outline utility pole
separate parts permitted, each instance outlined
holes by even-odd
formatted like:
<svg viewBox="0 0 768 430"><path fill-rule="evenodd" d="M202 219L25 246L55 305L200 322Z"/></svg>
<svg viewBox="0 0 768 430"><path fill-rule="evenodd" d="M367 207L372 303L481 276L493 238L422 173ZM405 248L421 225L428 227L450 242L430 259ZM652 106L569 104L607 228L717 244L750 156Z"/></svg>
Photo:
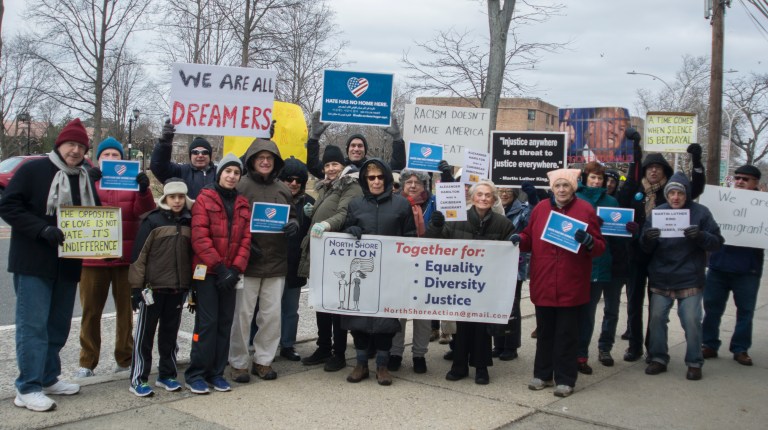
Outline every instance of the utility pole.
<svg viewBox="0 0 768 430"><path fill-rule="evenodd" d="M724 19L725 7L730 4L730 0L713 0L712 5L712 15L711 19L712 35L711 74L709 109L709 139L706 176L708 185L719 185L721 144L722 136L722 112L723 78L724 34Z"/></svg>

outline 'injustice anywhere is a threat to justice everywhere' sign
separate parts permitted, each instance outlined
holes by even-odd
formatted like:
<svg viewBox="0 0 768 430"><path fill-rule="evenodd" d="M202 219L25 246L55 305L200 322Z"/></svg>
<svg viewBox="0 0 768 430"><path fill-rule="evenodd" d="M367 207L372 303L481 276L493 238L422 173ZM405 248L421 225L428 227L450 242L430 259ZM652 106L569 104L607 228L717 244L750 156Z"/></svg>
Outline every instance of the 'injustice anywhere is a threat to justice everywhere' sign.
<svg viewBox="0 0 768 430"><path fill-rule="evenodd" d="M64 232L65 241L59 248L59 256L65 258L122 258L122 235L121 212L120 207L94 206L61 206L57 212L58 227Z"/></svg>
<svg viewBox="0 0 768 430"><path fill-rule="evenodd" d="M337 233L326 233L320 238L311 238L310 305L319 311L342 314L396 318L437 319L505 324L509 319L515 292L514 283L517 278L519 249L507 241L452 240L364 235L359 241L349 235ZM385 276L396 269L398 276Z"/></svg>
<svg viewBox="0 0 768 430"><path fill-rule="evenodd" d="M559 132L528 132L506 131L493 131L491 138L492 153L491 172L491 179L497 186L506 187L519 187L524 182L531 182L538 188L549 189L548 171L565 167L567 134Z"/></svg>

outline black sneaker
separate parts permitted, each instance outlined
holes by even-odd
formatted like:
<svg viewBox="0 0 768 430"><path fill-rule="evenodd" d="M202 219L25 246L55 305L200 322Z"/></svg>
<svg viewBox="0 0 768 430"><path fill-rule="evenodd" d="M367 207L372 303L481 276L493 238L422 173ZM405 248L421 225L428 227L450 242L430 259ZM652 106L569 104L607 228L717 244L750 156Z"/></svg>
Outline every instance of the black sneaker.
<svg viewBox="0 0 768 430"><path fill-rule="evenodd" d="M344 356L333 355L326 361L324 367L324 371L329 372L333 372L341 370L346 367L346 361Z"/></svg>
<svg viewBox="0 0 768 430"><path fill-rule="evenodd" d="M630 337L629 330L627 330L620 336L622 340L629 340Z"/></svg>
<svg viewBox="0 0 768 430"><path fill-rule="evenodd" d="M605 351L601 350L599 352L598 359L601 363L603 365L607 367L610 367L614 365L614 360L611 355L609 351Z"/></svg>
<svg viewBox="0 0 768 430"><path fill-rule="evenodd" d="M578 365L578 372L587 375L591 375L593 372L593 370L589 364L585 361L583 362L579 362Z"/></svg>
<svg viewBox="0 0 768 430"><path fill-rule="evenodd" d="M394 355L390 355L388 363L386 368L390 371L397 371L400 369L402 362L402 356Z"/></svg>
<svg viewBox="0 0 768 430"><path fill-rule="evenodd" d="M298 353L296 353L295 349L292 347L288 347L284 348L281 348L280 352L280 356L290 361L299 361L302 359L301 358Z"/></svg>
<svg viewBox="0 0 768 430"><path fill-rule="evenodd" d="M500 361L510 361L515 359L519 357L518 356L517 350L503 350L498 357Z"/></svg>
<svg viewBox="0 0 768 430"><path fill-rule="evenodd" d="M503 350L502 348L493 348L492 351L492 357L495 358L499 357Z"/></svg>
<svg viewBox="0 0 768 430"><path fill-rule="evenodd" d="M643 357L642 353L635 352L630 350L631 349L627 349L623 357L624 361L631 362L633 362L638 360Z"/></svg>
<svg viewBox="0 0 768 430"><path fill-rule="evenodd" d="M650 375L657 375L659 374L667 371L667 367L666 365L656 361L651 361L645 370L645 374Z"/></svg>
<svg viewBox="0 0 768 430"><path fill-rule="evenodd" d="M489 376L488 372L487 367L478 367L477 369L476 367L475 379L475 383L479 385L485 385L489 384Z"/></svg>
<svg viewBox="0 0 768 430"><path fill-rule="evenodd" d="M414 357L413 360L413 368L415 373L419 374L423 374L427 372L427 367L426 362L424 357Z"/></svg>
<svg viewBox="0 0 768 430"><path fill-rule="evenodd" d="M313 365L322 364L326 362L330 359L332 355L330 351L318 348L309 356L301 360L303 364L309 366Z"/></svg>
<svg viewBox="0 0 768 430"><path fill-rule="evenodd" d="M454 351L452 350L450 350L443 355L443 359L450 361L452 361L454 356Z"/></svg>

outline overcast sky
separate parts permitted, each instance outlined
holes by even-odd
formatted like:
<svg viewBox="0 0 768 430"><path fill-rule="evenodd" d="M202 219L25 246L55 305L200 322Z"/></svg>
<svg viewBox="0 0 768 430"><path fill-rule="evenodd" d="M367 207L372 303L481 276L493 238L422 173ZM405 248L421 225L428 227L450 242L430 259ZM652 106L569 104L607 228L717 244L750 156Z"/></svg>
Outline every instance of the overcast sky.
<svg viewBox="0 0 768 430"><path fill-rule="evenodd" d="M526 84L535 85L537 90L525 96L538 97L559 107L620 106L628 108L635 115L636 90L640 88L663 89L664 84L649 77L625 74L633 70L655 75L671 84L684 54L709 55L711 51L711 25L704 18L704 0L561 0L567 7L548 22L527 27L522 30L524 40L571 42L568 48L556 54L545 54L535 71L519 76ZM349 45L344 59L355 63L348 69L375 72L395 72L397 80L405 77L400 60L405 49L415 53L414 41L428 41L439 29L473 30L479 37L486 37L488 30L485 2L475 0L328 0L337 13L337 23ZM725 38L725 68L739 71L725 77L768 71L768 42L748 17L740 0L733 0L731 8L726 11ZM6 0L4 31L7 35L19 30L19 15L27 0Z"/></svg>

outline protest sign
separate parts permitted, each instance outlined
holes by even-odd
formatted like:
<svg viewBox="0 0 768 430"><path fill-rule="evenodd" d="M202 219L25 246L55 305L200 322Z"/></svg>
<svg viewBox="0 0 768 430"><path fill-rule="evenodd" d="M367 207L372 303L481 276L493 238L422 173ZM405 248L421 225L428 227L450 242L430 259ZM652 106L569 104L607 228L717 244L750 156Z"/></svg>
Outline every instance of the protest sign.
<svg viewBox="0 0 768 430"><path fill-rule="evenodd" d="M643 149L648 152L668 152L685 153L688 146L692 143L697 143L697 115L693 113L667 112L649 112L646 114L644 139Z"/></svg>
<svg viewBox="0 0 768 430"><path fill-rule="evenodd" d="M250 231L253 233L280 233L287 222L288 222L290 210L290 205L282 204L254 202L251 215Z"/></svg>
<svg viewBox="0 0 768 430"><path fill-rule="evenodd" d="M268 138L271 123L275 88L277 76L276 71L241 67L229 67L197 64L173 63L172 68L170 100L171 98L171 122L175 125L177 134L216 135L230 135Z"/></svg>
<svg viewBox="0 0 768 430"><path fill-rule="evenodd" d="M438 166L443 156L443 146L429 143L409 142L408 149L407 167L408 169L432 172L439 172Z"/></svg>
<svg viewBox="0 0 768 430"><path fill-rule="evenodd" d="M293 156L306 164L307 153L305 145L308 137L308 130L302 109L298 105L275 100L273 108L273 119L275 123L275 135L270 139L277 144L281 157L285 160ZM222 154L232 153L239 157L243 155L254 141L254 137L224 136Z"/></svg>
<svg viewBox="0 0 768 430"><path fill-rule="evenodd" d="M406 141L418 141L444 145L444 159L450 164L456 166L462 165L465 148L483 152L488 152L488 143L490 110L486 109L407 104L405 110L403 129L403 136Z"/></svg>
<svg viewBox="0 0 768 430"><path fill-rule="evenodd" d="M436 194L435 192L437 210L443 213L447 221L465 221L467 208L466 196L464 184L460 182L454 182L448 183L442 182L436 184Z"/></svg>
<svg viewBox="0 0 768 430"><path fill-rule="evenodd" d="M551 211L544 229L542 235L541 239L554 245L575 253L579 251L581 244L575 240L575 235L576 231L581 229L586 231L588 224L558 212Z"/></svg>
<svg viewBox="0 0 768 430"><path fill-rule="evenodd" d="M661 230L661 234L660 237L667 238L684 237L684 229L690 226L690 209L654 209L652 212L652 226Z"/></svg>
<svg viewBox="0 0 768 430"><path fill-rule="evenodd" d="M609 236L632 237L632 233L626 230L626 224L634 220L634 209L627 209L612 207L597 207L597 214L603 221L601 228L601 233L605 236Z"/></svg>
<svg viewBox="0 0 768 430"><path fill-rule="evenodd" d="M341 314L351 314L392 318L437 319L507 324L515 293L510 286L517 277L519 249L506 241L454 240L363 235L360 241L346 234L326 233L320 238L312 238L310 244L310 305L319 311ZM396 270L398 276L390 276Z"/></svg>
<svg viewBox="0 0 768 430"><path fill-rule="evenodd" d="M768 196L764 193L758 191L719 187L707 185L699 199L700 203L710 209L714 219L720 227L720 231L727 245L750 247L755 248L768 249Z"/></svg>
<svg viewBox="0 0 768 430"><path fill-rule="evenodd" d="M64 232L65 238L63 245L59 246L59 257L66 258L84 258L93 259L116 258L122 257L122 235L121 212L120 207L97 206L60 206L57 211L57 226Z"/></svg>
<svg viewBox="0 0 768 430"><path fill-rule="evenodd" d="M102 174L99 187L103 190L116 190L139 191L139 186L135 179L139 173L140 161L114 160L103 160L99 163Z"/></svg>
<svg viewBox="0 0 768 430"><path fill-rule="evenodd" d="M461 182L474 184L483 179L489 179L489 154L484 151L475 151L465 147L464 154L464 161L462 171Z"/></svg>
<svg viewBox="0 0 768 430"><path fill-rule="evenodd" d="M630 125L630 117L628 109L621 107L594 107L590 108L568 108L559 110L559 131L568 133L567 158L568 165L586 163L591 161L628 163L633 161L633 142L625 137L625 131Z"/></svg>
<svg viewBox="0 0 768 430"><path fill-rule="evenodd" d="M392 96L393 90L393 74L387 74L351 71L324 70L323 78L322 109L321 121L340 123L382 126L389 126L391 122Z"/></svg>
<svg viewBox="0 0 768 430"><path fill-rule="evenodd" d="M565 145L567 134L559 132L533 132L493 131L491 137L492 154L491 177L492 181L498 186L507 187L520 187L523 182L530 182L538 188L549 189L548 171L565 167Z"/></svg>

